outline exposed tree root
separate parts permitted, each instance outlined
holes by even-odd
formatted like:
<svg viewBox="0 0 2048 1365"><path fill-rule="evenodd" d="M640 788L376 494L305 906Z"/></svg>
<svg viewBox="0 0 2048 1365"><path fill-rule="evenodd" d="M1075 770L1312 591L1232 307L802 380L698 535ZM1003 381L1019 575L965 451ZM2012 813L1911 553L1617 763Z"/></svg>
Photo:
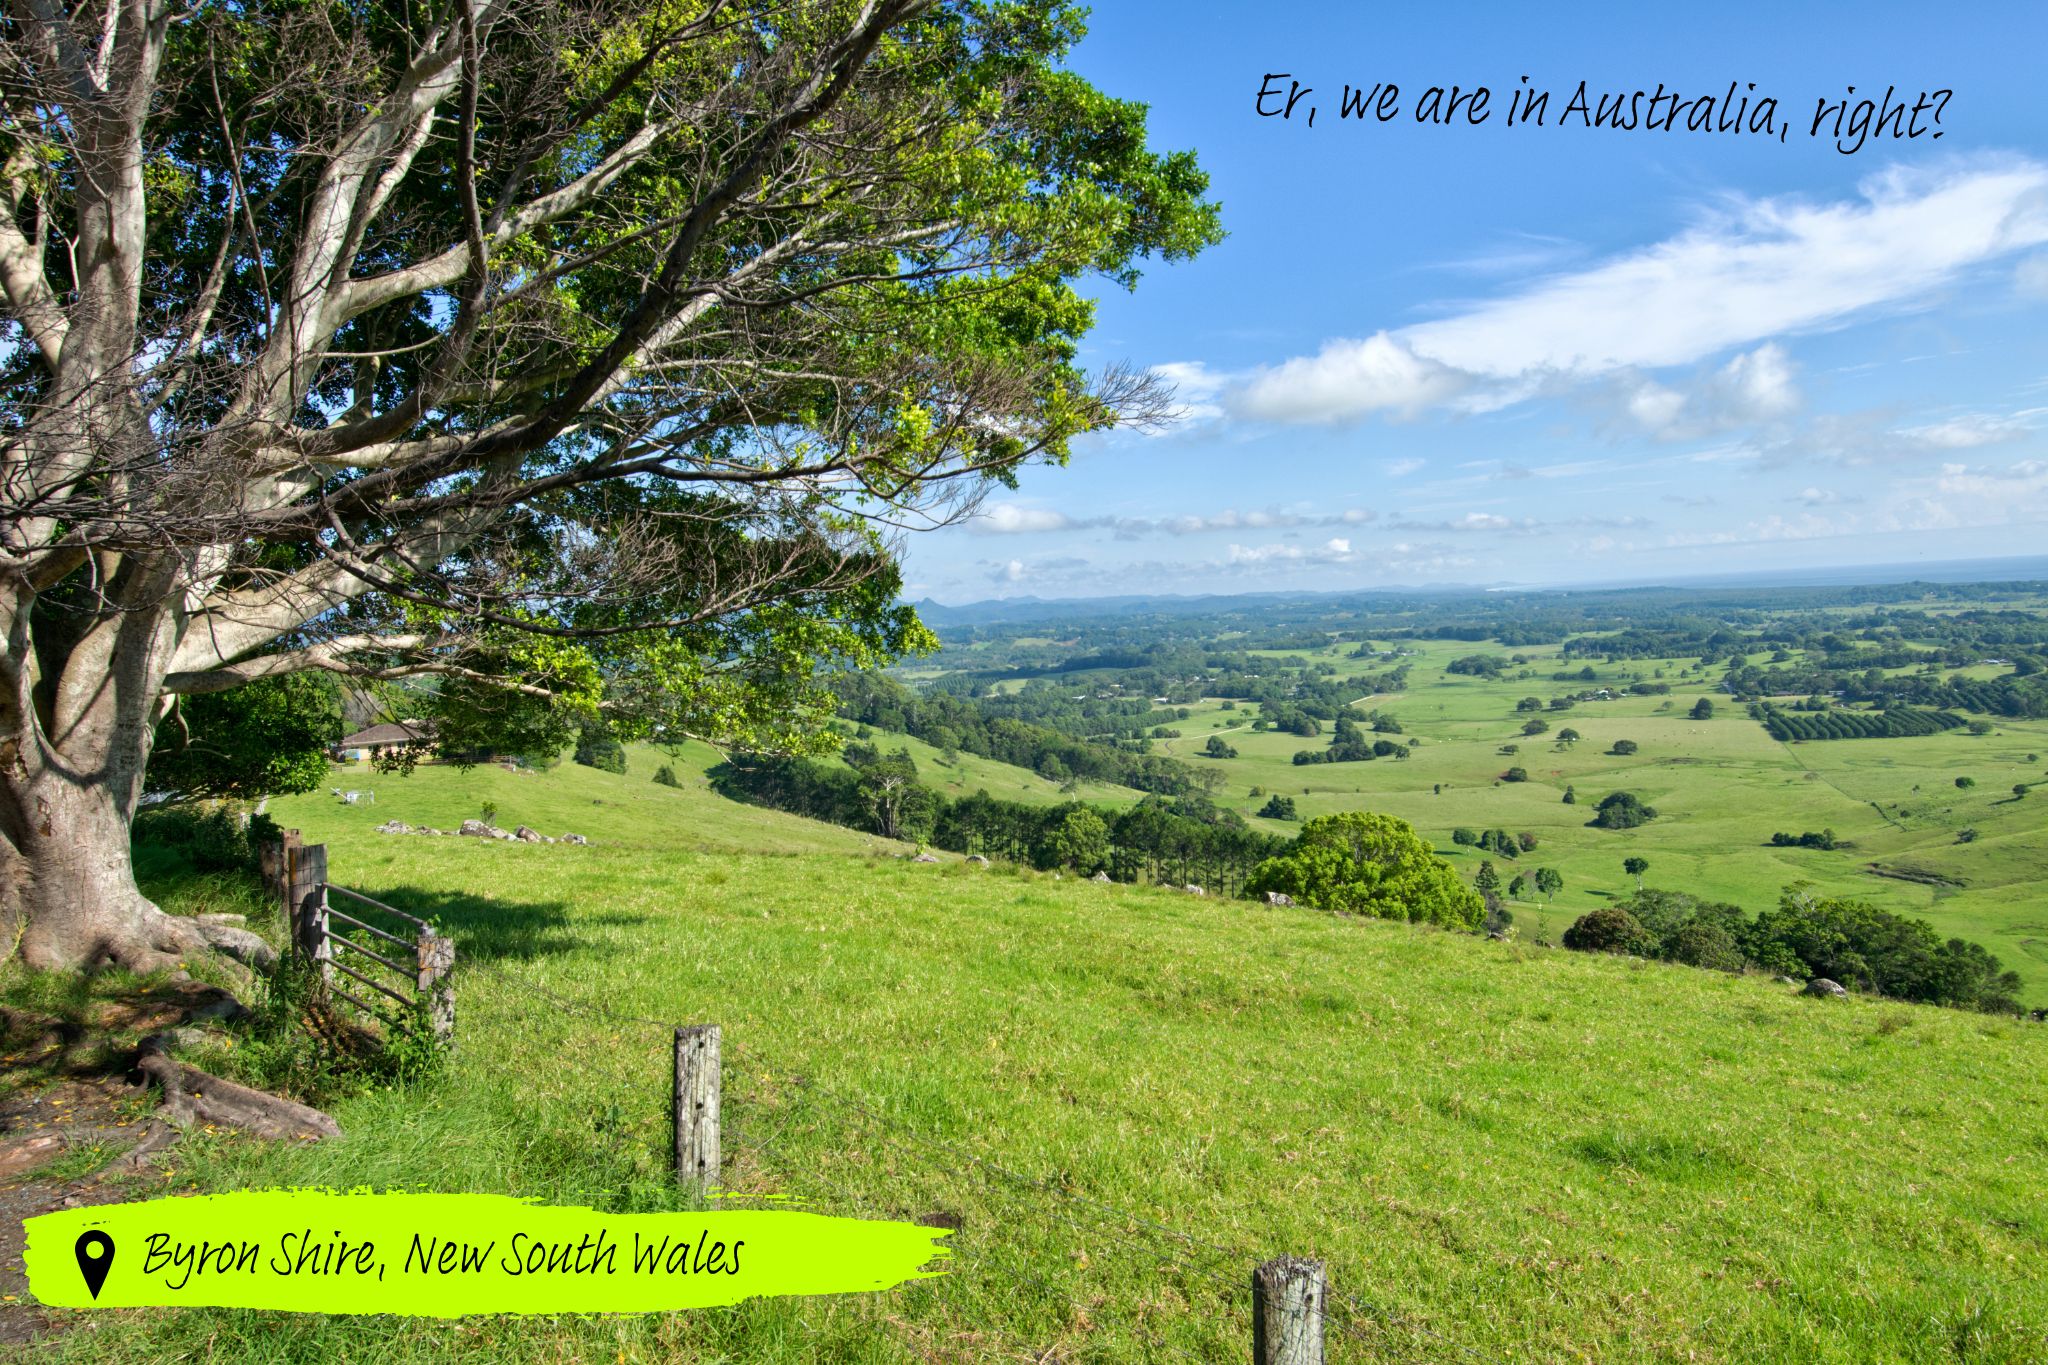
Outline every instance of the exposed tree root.
<svg viewBox="0 0 2048 1365"><path fill-rule="evenodd" d="M343 1134L337 1122L321 1111L229 1081L180 1062L169 1055L162 1035L154 1035L143 1043L137 1069L162 1088L163 1102L160 1112L168 1122L184 1128L197 1121L235 1128L256 1136L271 1139L311 1139L338 1138Z"/></svg>

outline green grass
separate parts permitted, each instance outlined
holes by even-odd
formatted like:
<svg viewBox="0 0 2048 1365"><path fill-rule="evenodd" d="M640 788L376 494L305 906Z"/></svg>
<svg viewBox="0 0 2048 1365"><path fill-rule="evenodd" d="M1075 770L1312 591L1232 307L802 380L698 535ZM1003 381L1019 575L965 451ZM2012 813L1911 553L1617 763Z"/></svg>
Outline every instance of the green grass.
<svg viewBox="0 0 2048 1365"><path fill-rule="evenodd" d="M954 800L983 790L998 799L1036 805L1051 805L1076 799L1109 806L1121 806L1140 800L1144 794L1126 786L1091 780L1076 781L1073 792L1063 791L1063 785L1024 768L961 751L949 761L937 749L912 736L884 730L872 730L868 742L887 753L901 748L909 753L916 764L920 783Z"/></svg>
<svg viewBox="0 0 2048 1365"><path fill-rule="evenodd" d="M440 1082L372 1091L336 1105L346 1141L286 1147L195 1135L153 1188L164 1191L286 1184L488 1190L630 1210L678 1204L662 1173L670 1022L716 1021L725 1027L729 1186L748 1195L792 1194L830 1212L960 1218L951 1275L887 1294L625 1319L347 1320L208 1310L109 1313L37 1350L38 1359L319 1361L1120 1361L1244 1359L1250 1349L1245 1284L1256 1260L1282 1252L1326 1257L1339 1293L1332 1360L2038 1361L2048 1355L2048 1132L2042 1028L1930 1008L1801 998L1763 981L1134 888L876 856L847 834L647 780L638 757L626 778L570 767L536 776L434 769L378 782L375 811L312 795L273 803L279 819L330 845L335 879L434 916L458 938L459 1051ZM590 848L372 835L378 818L449 824L488 797L510 821L590 835Z"/></svg>

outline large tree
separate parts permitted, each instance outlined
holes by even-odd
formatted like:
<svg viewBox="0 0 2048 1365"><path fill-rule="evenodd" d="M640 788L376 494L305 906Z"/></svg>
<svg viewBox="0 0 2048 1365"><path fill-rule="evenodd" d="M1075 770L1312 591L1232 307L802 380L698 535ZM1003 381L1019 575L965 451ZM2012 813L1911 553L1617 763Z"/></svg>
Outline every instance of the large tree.
<svg viewBox="0 0 2048 1365"><path fill-rule="evenodd" d="M894 533L961 516L988 485L1094 429L1164 416L1169 400L1141 374L1083 372L1075 357L1092 312L1073 282L1091 273L1129 284L1142 257L1181 257L1216 239L1216 214L1192 159L1147 150L1142 107L1109 99L1059 66L1079 19L1056 0L329 0L115 0L94 6L18 0L0 14L0 555L0 941L37 966L158 965L233 934L160 914L133 886L126 831L169 700L315 669L362 680L426 677L444 735L535 734L598 714L615 734L701 735L773 750L814 747L830 702L811 679L820 665L873 662L929 639L898 598Z"/></svg>

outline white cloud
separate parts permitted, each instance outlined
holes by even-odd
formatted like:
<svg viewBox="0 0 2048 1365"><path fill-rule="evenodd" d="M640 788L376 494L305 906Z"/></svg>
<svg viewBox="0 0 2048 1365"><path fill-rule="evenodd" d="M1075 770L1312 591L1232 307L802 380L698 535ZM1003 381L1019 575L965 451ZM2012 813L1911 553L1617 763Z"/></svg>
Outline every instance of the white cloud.
<svg viewBox="0 0 2048 1365"><path fill-rule="evenodd" d="M1066 530L1073 524L1064 514L1052 510L1033 508L1013 503L997 503L979 513L975 520L979 528L997 534L1012 534Z"/></svg>
<svg viewBox="0 0 2048 1365"><path fill-rule="evenodd" d="M1782 346L1773 342L1736 355L1717 369L1701 374L1677 387L1650 378L1638 371L1627 372L1617 380L1618 394L1615 402L1630 427L1661 440L1686 440L1776 421L1797 411L1801 401L1790 358Z"/></svg>
<svg viewBox="0 0 2048 1365"><path fill-rule="evenodd" d="M1151 373L1171 386L1174 391L1175 406L1168 417L1168 424L1193 424L1212 420L1222 415L1223 410L1215 401L1226 382L1226 378L1211 371L1200 362L1169 362L1151 367Z"/></svg>
<svg viewBox="0 0 2048 1365"><path fill-rule="evenodd" d="M1426 462L1421 459L1409 457L1389 461L1385 467L1387 477L1396 479L1402 478L1423 468Z"/></svg>
<svg viewBox="0 0 2048 1365"><path fill-rule="evenodd" d="M1897 429L1898 433L1928 448L1940 450L1961 450L1995 444L2021 437L2034 430L2044 416L2048 416L2048 409L2034 408L2006 414L1969 413L1934 423Z"/></svg>
<svg viewBox="0 0 2048 1365"><path fill-rule="evenodd" d="M1363 340L1332 341L1316 356L1291 359L1274 368L1251 375L1227 399L1233 411L1255 418L1288 422L1327 422L1343 420L1382 410L1408 416L1452 398L1472 385L1473 379L1443 363L1417 355L1406 343L1383 331Z"/></svg>
<svg viewBox="0 0 2048 1365"><path fill-rule="evenodd" d="M1085 530L1110 530L1120 539L1134 539L1156 534L1183 536L1229 531L1361 526L1376 521L1378 514L1372 509L1352 507L1330 512L1225 509L1216 513L1143 518L1104 516L1077 518L1057 511L1007 502L988 505L968 523L973 529L990 534L1025 534Z"/></svg>
<svg viewBox="0 0 2048 1365"><path fill-rule="evenodd" d="M1221 406L1237 416L1325 424L1382 413L1405 415L1450 402L1471 410L1516 401L1560 383L1693 364L1736 347L1754 347L1717 372L1709 396L1730 421L1783 415L1797 402L1787 358L1772 339L1835 325L1872 310L1910 305L1974 267L2048 242L2048 164L2018 159L1950 164L1938 170L1893 169L1864 181L1857 199L1818 204L1791 197L1755 199L1732 195L1695 227L1647 248L1577 271L1554 275L1506 297L1473 305L1439 320L1325 344L1321 351L1238 377L1212 390ZM1630 396L1631 414L1652 430L1680 422L1693 400L1670 386L1643 383Z"/></svg>

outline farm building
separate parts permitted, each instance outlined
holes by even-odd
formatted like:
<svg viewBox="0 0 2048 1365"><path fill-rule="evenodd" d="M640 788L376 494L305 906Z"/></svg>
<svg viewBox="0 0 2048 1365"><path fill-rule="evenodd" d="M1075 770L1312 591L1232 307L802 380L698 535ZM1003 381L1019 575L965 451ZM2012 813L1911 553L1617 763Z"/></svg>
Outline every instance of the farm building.
<svg viewBox="0 0 2048 1365"><path fill-rule="evenodd" d="M345 737L330 749L330 757L339 762L363 761L385 753L430 743L434 735L431 722L409 719L404 721L375 724Z"/></svg>

